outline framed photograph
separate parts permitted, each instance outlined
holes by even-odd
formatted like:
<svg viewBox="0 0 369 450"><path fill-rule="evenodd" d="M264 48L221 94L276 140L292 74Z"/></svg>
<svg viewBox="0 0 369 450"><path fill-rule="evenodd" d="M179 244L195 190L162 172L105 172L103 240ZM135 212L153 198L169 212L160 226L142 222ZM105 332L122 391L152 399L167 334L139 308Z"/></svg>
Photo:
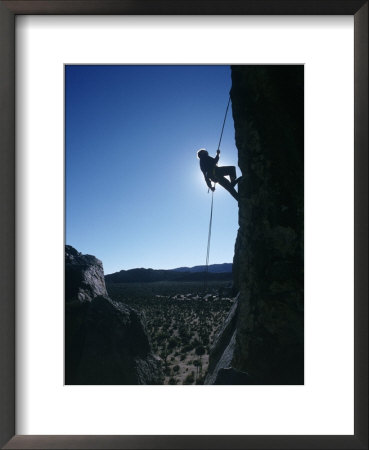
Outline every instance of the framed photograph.
<svg viewBox="0 0 369 450"><path fill-rule="evenodd" d="M5 448L348 448L368 448L367 334L368 266L368 3L363 1L222 2L218 3L94 1L0 1L1 101L1 315L0 444Z"/></svg>

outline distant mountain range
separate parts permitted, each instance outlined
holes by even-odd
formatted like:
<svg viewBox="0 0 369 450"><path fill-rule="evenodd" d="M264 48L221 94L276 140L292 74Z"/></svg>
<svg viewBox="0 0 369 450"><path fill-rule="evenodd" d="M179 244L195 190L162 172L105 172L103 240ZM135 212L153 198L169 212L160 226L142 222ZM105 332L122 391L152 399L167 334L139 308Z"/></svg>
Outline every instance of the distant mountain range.
<svg viewBox="0 0 369 450"><path fill-rule="evenodd" d="M231 273L232 271L232 263L224 263L222 264L217 264L209 265L208 268L208 272L211 273ZM199 265L201 266L187 267L183 267L172 269L173 271L180 272L188 272L192 273L199 272L203 272L207 269L205 265Z"/></svg>
<svg viewBox="0 0 369 450"><path fill-rule="evenodd" d="M122 270L113 274L105 275L105 279L107 283L118 283L141 282L174 281L201 281L204 279L205 275L206 266L195 266L193 267L182 267L169 270L156 270L152 269L138 268L127 270ZM207 277L208 280L232 280L232 263L225 263L223 264L217 264L209 265Z"/></svg>

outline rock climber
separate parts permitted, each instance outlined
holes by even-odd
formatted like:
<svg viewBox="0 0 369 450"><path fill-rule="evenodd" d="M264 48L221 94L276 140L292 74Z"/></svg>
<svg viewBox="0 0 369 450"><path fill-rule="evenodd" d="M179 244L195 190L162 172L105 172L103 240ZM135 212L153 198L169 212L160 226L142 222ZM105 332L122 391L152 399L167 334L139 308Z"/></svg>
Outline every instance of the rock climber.
<svg viewBox="0 0 369 450"><path fill-rule="evenodd" d="M212 180L214 183L218 183L222 186L238 201L238 192L233 188L239 181L241 177L237 178L236 175L236 170L235 166L222 166L218 167L217 165L219 158L220 152L219 148L216 153L217 153L215 158L210 157L208 153L205 149L201 149L196 153L200 161L200 168L204 175L205 180L208 187L213 191L215 190L215 186L212 185ZM226 178L224 178L229 175L230 181Z"/></svg>

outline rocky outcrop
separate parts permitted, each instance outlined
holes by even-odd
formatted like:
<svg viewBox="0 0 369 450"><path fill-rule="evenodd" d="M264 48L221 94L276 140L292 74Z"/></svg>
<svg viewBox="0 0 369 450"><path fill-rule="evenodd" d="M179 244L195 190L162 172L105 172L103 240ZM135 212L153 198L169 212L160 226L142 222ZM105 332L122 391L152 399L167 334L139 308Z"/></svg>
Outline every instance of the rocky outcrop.
<svg viewBox="0 0 369 450"><path fill-rule="evenodd" d="M65 298L67 302L76 300L81 302L90 301L99 296L108 297L107 291L105 286L105 282L102 262L93 256L91 255L83 255L71 246L66 245L65 252L65 270L66 274L65 281L65 285L66 293Z"/></svg>
<svg viewBox="0 0 369 450"><path fill-rule="evenodd" d="M66 384L106 385L117 384L162 384L163 378L160 361L152 354L150 344L141 317L137 312L123 304L114 302L108 297L105 285L102 263L93 256L83 255L70 246L66 246L65 257L65 278L66 282L65 313L65 378Z"/></svg>
<svg viewBox="0 0 369 450"><path fill-rule="evenodd" d="M233 264L235 288L240 292L236 326L226 348L228 354L210 358L210 365L217 367L218 374L210 373L207 379L220 384L220 375L234 372L243 374L253 384L304 384L304 305L303 288L304 284L303 257L304 131L303 66L281 66L233 66L231 94L236 143L239 155L239 164L243 177L239 184L239 227Z"/></svg>
<svg viewBox="0 0 369 450"><path fill-rule="evenodd" d="M230 366L233 356L235 337L235 329L237 321L238 299L236 299L226 319L214 339L214 341L209 350L209 354L210 356L207 376L205 380L205 384L214 384L216 380L218 373L222 368Z"/></svg>

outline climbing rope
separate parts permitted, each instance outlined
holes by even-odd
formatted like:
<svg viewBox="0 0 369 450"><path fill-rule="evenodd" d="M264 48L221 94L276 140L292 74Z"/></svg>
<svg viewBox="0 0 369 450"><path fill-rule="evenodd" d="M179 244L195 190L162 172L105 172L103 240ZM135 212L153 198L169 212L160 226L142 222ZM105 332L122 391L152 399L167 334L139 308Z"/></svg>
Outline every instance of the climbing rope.
<svg viewBox="0 0 369 450"><path fill-rule="evenodd" d="M220 150L220 146L223 134L225 124L230 103L231 97L230 99L230 95L229 98L226 110L224 119L222 128L220 137L218 146L218 150Z"/></svg>
<svg viewBox="0 0 369 450"><path fill-rule="evenodd" d="M212 191L211 209L209 225L208 238L207 246L206 261L205 277L204 282L204 291L207 287L208 275L209 257L210 253L210 249L211 235L212 227L213 209L214 191ZM221 132L218 146L218 150L220 150L221 140L222 142L223 133L227 116L231 98L230 99L230 95L229 98L227 105L223 123Z"/></svg>
<svg viewBox="0 0 369 450"><path fill-rule="evenodd" d="M213 211L213 207L214 191L212 191L211 209L209 225L208 238L207 246L206 265L205 276L204 285L204 289L206 289L208 276L208 269L209 259L210 249L211 235L212 225Z"/></svg>

